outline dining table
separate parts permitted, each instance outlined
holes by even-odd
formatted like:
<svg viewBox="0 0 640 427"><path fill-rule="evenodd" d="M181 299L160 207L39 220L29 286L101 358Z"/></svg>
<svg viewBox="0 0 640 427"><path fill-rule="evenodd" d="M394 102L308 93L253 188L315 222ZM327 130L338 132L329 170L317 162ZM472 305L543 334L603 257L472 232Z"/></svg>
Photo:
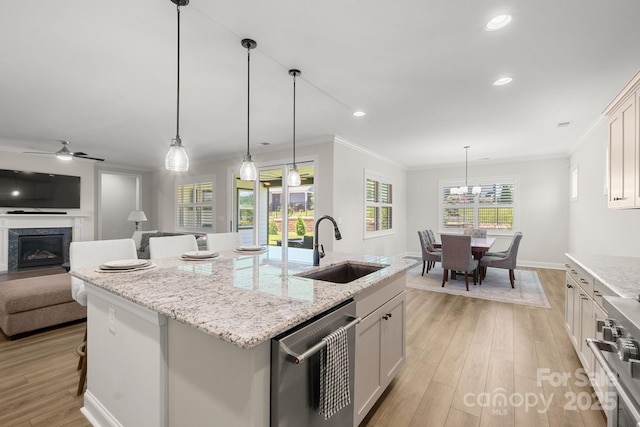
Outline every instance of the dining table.
<svg viewBox="0 0 640 427"><path fill-rule="evenodd" d="M474 259L479 261L486 252L488 252L492 245L495 243L496 239L495 237L471 237L471 249Z"/></svg>

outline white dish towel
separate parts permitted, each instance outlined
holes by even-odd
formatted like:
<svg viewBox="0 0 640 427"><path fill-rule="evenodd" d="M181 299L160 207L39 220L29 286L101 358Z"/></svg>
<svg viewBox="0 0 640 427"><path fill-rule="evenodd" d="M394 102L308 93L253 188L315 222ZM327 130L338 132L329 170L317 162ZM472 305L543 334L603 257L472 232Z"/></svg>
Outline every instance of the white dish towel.
<svg viewBox="0 0 640 427"><path fill-rule="evenodd" d="M343 408L351 403L349 387L349 361L347 332L344 327L340 327L336 330L322 339L326 342L326 347L320 352L320 381L319 412L326 420Z"/></svg>

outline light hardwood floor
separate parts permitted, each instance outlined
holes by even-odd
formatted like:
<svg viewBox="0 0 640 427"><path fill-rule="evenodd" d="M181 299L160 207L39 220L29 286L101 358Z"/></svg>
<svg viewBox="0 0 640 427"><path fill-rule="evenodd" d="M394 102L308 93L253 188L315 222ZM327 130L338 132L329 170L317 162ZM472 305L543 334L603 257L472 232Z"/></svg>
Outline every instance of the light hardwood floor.
<svg viewBox="0 0 640 427"><path fill-rule="evenodd" d="M552 309L544 309L412 289L408 289L407 316L407 361L401 372L363 422L360 427L445 426L606 426L606 419L601 410L587 409L588 403L598 404L591 386L581 384L583 376L574 375L581 365L564 328L564 289L565 273L561 270L536 269ZM572 375L566 383L554 384L543 373ZM503 406L500 397L506 397L507 404Z"/></svg>
<svg viewBox="0 0 640 427"><path fill-rule="evenodd" d="M593 390L576 382L574 373L581 366L564 329L564 271L537 269L538 274L552 308L542 309L412 289L408 289L407 316L407 361L401 372L361 425L369 427L436 426L606 426L604 415L598 410L572 410L572 397L582 393L582 404L593 395ZM0 426L89 426L79 411L84 400L75 396L78 376L75 348L82 338L85 323L77 323L9 341L0 336ZM551 373L572 373L568 383L553 387L547 380L538 385L538 368L546 368ZM516 404L499 405L501 395ZM488 396L496 405L483 405L483 396ZM531 407L520 404L520 398L529 400ZM541 401L552 402L546 411Z"/></svg>

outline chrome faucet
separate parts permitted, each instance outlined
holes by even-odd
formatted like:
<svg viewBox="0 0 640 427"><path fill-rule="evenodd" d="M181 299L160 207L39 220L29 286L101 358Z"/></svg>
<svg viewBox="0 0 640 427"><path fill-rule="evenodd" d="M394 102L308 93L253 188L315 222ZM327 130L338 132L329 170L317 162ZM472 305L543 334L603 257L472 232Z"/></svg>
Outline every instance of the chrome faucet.
<svg viewBox="0 0 640 427"><path fill-rule="evenodd" d="M319 225L321 221L325 219L329 219L333 223L335 235L336 240L341 240L342 237L340 231L334 218L328 215L324 215L317 220L315 224L314 236L313 257L313 266L319 266L320 260L322 258L325 256L323 245L319 245L318 238L319 240L318 231ZM322 248L319 250L319 246Z"/></svg>

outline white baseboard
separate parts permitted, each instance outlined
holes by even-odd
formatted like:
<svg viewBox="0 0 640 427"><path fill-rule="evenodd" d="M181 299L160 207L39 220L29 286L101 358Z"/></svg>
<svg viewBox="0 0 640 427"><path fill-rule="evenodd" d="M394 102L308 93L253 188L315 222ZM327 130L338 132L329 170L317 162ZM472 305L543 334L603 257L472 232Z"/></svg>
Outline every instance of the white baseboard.
<svg viewBox="0 0 640 427"><path fill-rule="evenodd" d="M555 263L535 261L522 260L518 260L517 265L519 267L541 268L548 269L554 269L565 270L565 263ZM396 256L401 257L409 256L414 257L421 258L422 256L421 252L409 252L407 251L403 253Z"/></svg>
<svg viewBox="0 0 640 427"><path fill-rule="evenodd" d="M88 389L84 394L84 406L81 408L81 412L93 427L123 427L123 425L114 417L112 415Z"/></svg>

